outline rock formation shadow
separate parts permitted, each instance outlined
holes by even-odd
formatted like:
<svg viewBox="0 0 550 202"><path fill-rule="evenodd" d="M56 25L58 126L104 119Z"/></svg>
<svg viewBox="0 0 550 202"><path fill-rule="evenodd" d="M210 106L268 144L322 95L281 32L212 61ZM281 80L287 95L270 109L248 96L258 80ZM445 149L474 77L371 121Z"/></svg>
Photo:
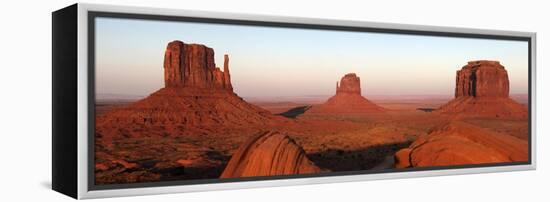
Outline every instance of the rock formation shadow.
<svg viewBox="0 0 550 202"><path fill-rule="evenodd" d="M96 184L102 185L103 184L124 183L128 183L128 179L130 179L141 182L155 182L162 181L185 180L208 179L214 179L219 177L225 168L230 157L216 151L212 151L207 153L208 158L221 160L224 163L208 166L187 166L175 165L163 166L166 162L153 159L148 159L131 162L140 166L134 168L119 170L113 173L114 176L102 176L100 181L96 180Z"/></svg>
<svg viewBox="0 0 550 202"><path fill-rule="evenodd" d="M293 118L293 119L300 115L305 113L305 112L311 108L311 105L306 105L308 106L301 106L293 108L287 111L282 113L276 114L277 115L283 116L287 118Z"/></svg>
<svg viewBox="0 0 550 202"><path fill-rule="evenodd" d="M392 156L400 149L408 147L412 142L408 141L406 142L401 142L397 143L376 145L365 148L364 149L356 150L329 149L322 152L315 153L308 155L309 159L315 163L315 164L324 169L328 169L332 171L350 171L367 170L372 169L383 162L388 156Z"/></svg>
<svg viewBox="0 0 550 202"><path fill-rule="evenodd" d="M173 167L161 169L153 168L152 170L153 172L161 175L160 179L161 181L178 180L206 179L218 178L222 173L226 166L230 158L230 156L223 155L222 153L213 151L209 151L207 154L208 158L211 159L222 160L223 164L217 166L203 167Z"/></svg>
<svg viewBox="0 0 550 202"><path fill-rule="evenodd" d="M226 164L214 167L198 167L176 168L170 168L159 170L153 171L156 173L161 174L159 181L185 180L206 179L214 179L219 177L225 168Z"/></svg>
<svg viewBox="0 0 550 202"><path fill-rule="evenodd" d="M415 110L426 112L432 112L436 110L435 108L418 108Z"/></svg>

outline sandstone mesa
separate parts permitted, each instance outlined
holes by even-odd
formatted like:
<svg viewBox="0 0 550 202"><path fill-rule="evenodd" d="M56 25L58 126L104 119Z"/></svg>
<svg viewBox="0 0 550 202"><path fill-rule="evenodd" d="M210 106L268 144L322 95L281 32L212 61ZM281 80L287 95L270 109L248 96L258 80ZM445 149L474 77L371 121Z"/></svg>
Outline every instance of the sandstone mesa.
<svg viewBox="0 0 550 202"><path fill-rule="evenodd" d="M527 118L527 108L524 106L509 98L509 81L508 74L504 67L497 61L480 60L478 61L471 61L460 70L457 71L456 75L455 98L446 104L440 107L437 111L442 113L463 116L481 116L499 118Z"/></svg>
<svg viewBox="0 0 550 202"><path fill-rule="evenodd" d="M116 138L136 137L153 135L155 131L131 132L120 134L122 129L129 129L137 127L147 128L157 126L172 128L181 125L188 127L210 127L214 126L225 127L246 127L251 124L256 125L269 124L273 117L268 111L248 103L233 92L229 71L229 55L224 55L224 72L215 66L213 49L201 44L186 44L180 41L173 41L167 44L164 59L164 69L165 87L160 89L143 99L124 107L113 110L96 118L97 134L105 140Z"/></svg>

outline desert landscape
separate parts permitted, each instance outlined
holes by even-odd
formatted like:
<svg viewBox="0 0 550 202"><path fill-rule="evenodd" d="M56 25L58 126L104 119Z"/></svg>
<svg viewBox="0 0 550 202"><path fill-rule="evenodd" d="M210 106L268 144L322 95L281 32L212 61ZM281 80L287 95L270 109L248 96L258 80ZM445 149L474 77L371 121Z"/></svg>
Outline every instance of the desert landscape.
<svg viewBox="0 0 550 202"><path fill-rule="evenodd" d="M361 82L361 75L351 71L343 75L333 75L334 80L327 80L326 83L336 83L334 91L325 93L333 96L303 97L287 97L276 100L257 99L241 97L234 91L230 70L230 56L225 54L223 68L217 67L214 61L214 49L202 44L190 44L175 40L167 44L164 54L164 64L159 64L158 74L164 74L164 87L141 99L108 99L96 100L95 139L95 181L97 185L201 179L238 178L371 170L404 170L421 167L488 164L492 163L527 162L529 158L529 123L527 94L510 94L509 71L498 61L484 60L464 61L465 65L448 74L456 75L456 80L450 80L455 86L454 96L417 95L413 96L371 96L363 93L361 87L369 84Z"/></svg>

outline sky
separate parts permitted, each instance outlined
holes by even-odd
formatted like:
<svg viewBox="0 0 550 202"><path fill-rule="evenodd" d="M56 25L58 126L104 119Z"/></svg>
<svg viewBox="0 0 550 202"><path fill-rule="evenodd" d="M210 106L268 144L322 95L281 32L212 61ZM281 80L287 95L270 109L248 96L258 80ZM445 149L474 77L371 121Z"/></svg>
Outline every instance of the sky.
<svg viewBox="0 0 550 202"><path fill-rule="evenodd" d="M163 62L166 45L173 40L203 44L214 49L216 66L223 67L223 54L229 54L231 79L235 92L242 97L313 96L334 94L336 82L347 73L356 73L361 79L362 95L454 95L456 72L470 60L498 60L508 71L511 94L526 94L528 89L528 43L521 41L514 41L393 34L288 28L180 22L99 17L96 21L96 94L101 95L127 95L146 96L163 87L164 83Z"/></svg>

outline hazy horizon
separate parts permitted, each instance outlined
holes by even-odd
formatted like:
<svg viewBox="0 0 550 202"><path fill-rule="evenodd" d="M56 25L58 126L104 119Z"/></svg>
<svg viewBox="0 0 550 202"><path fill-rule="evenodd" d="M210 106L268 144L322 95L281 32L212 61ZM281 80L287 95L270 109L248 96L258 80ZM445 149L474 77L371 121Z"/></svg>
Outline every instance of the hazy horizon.
<svg viewBox="0 0 550 202"><path fill-rule="evenodd" d="M198 43L214 48L216 66L223 66L223 54L229 54L230 60L229 65L234 92L243 97L264 97L330 95L334 95L336 82L347 73L354 72L361 78L362 95L392 96L399 95L454 95L455 73L470 60L499 60L508 72L510 83L510 94L526 94L528 87L528 42L406 35L266 27L144 20L121 19L98 17L96 22L96 92L99 95L127 95L146 96L163 87L164 83L163 62L165 49L168 42L178 40L188 43Z"/></svg>

